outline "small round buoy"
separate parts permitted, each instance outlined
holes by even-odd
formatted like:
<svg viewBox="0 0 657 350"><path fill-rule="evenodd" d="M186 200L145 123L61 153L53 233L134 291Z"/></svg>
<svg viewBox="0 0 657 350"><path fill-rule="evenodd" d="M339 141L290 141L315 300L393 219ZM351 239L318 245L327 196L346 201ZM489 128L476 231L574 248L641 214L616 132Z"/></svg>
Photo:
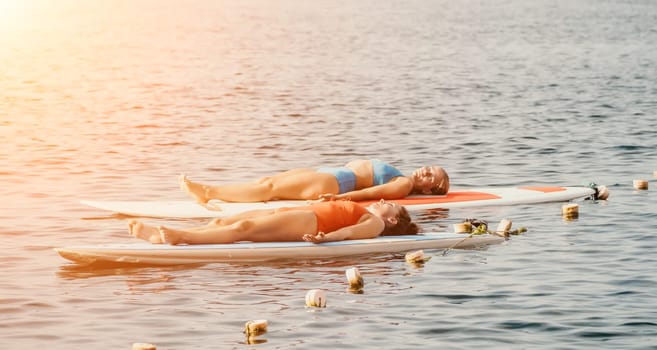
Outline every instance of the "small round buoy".
<svg viewBox="0 0 657 350"><path fill-rule="evenodd" d="M314 289L307 292L305 300L306 302L306 306L313 307L326 307L326 296L324 290Z"/></svg>
<svg viewBox="0 0 657 350"><path fill-rule="evenodd" d="M262 334L266 332L267 330L268 324L267 320L260 319L262 320L255 320L247 321L245 324L244 332L248 336L254 336Z"/></svg>
<svg viewBox="0 0 657 350"><path fill-rule="evenodd" d="M653 177L657 178L657 170L655 171L653 171Z"/></svg>
<svg viewBox="0 0 657 350"><path fill-rule="evenodd" d="M603 200L604 200L608 199L609 195L609 191L607 187L605 186L600 186L595 190L597 191L596 195L596 199Z"/></svg>
<svg viewBox="0 0 657 350"><path fill-rule="evenodd" d="M472 231L472 224L469 222L465 222L456 224L453 225L454 229L454 232L457 233L471 233Z"/></svg>
<svg viewBox="0 0 657 350"><path fill-rule="evenodd" d="M152 344L146 343L133 343L132 346L132 350L156 350L156 346Z"/></svg>
<svg viewBox="0 0 657 350"><path fill-rule="evenodd" d="M422 264L429 260L430 260L431 257L425 255L423 250L417 250L419 251L410 252L405 255L405 258L406 262L413 264Z"/></svg>
<svg viewBox="0 0 657 350"><path fill-rule="evenodd" d="M570 219L575 218L577 218L579 214L578 210L580 205L572 203L570 204L564 204L562 207L562 215L566 218Z"/></svg>
<svg viewBox="0 0 657 350"><path fill-rule="evenodd" d="M497 229L496 229L495 233L502 236L508 236L512 225L512 221L508 219L502 219L498 225Z"/></svg>
<svg viewBox="0 0 657 350"><path fill-rule="evenodd" d="M634 188L638 190L647 190L648 188L648 182L649 181L637 179L639 180L634 180L633 183Z"/></svg>
<svg viewBox="0 0 657 350"><path fill-rule="evenodd" d="M350 286L350 289L357 290L362 289L364 285L364 280L361 275L358 268L354 267L353 268L346 269L345 274Z"/></svg>

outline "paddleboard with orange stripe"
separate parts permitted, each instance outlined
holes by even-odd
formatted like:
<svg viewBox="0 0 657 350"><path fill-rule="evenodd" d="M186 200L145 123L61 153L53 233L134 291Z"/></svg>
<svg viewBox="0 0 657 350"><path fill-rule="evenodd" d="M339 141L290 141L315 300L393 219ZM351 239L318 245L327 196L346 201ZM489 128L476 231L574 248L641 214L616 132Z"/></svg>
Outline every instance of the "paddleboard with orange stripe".
<svg viewBox="0 0 657 350"><path fill-rule="evenodd" d="M409 211L443 208L455 208L528 204L552 202L563 202L595 195L595 189L587 187L539 186L523 186L521 187L491 187L464 189L456 189L443 196L425 196L415 195L393 201L405 206ZM265 209L306 205L309 201L274 201L263 203L229 203L212 200L207 207L190 201L102 201L84 200L80 203L99 209L130 216L164 218L201 218L224 217L240 213L248 210ZM362 204L367 205L373 201L366 201Z"/></svg>

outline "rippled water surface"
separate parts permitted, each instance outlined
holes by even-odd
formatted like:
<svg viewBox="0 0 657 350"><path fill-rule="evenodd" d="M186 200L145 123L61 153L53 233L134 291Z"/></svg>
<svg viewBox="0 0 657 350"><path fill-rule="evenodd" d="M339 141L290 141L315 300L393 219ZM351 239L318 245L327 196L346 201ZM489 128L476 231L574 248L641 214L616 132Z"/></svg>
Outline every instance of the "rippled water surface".
<svg viewBox="0 0 657 350"><path fill-rule="evenodd" d="M482 348L657 349L657 209L653 171L657 170L657 2L640 0L500 1L323 1L209 1L164 1L0 0L0 195L0 263L0 349L129 349L134 342L150 342L162 349L257 348L337 349ZM51 248L81 243L128 242L126 219L80 205L79 199L130 200L186 200L175 179L183 171L198 181L231 182L301 166L338 165L356 158L383 158L407 172L422 164L441 164L451 173L453 188L482 186L607 184L612 192L609 201L580 201L580 219L566 222L561 218L561 203L420 213L415 217L426 230L441 230L468 216L496 221L506 217L529 231L504 243L479 250L429 251L433 258L422 267L408 266L399 254L334 260L171 267L80 267L59 257ZM241 331L245 321L267 318L270 330L250 346ZM364 294L347 292L344 269L357 265L366 279ZM328 308L317 310L304 308L305 292L315 287L328 290ZM632 179L651 180L647 191L633 190ZM201 224L204 220L152 220L156 223Z"/></svg>

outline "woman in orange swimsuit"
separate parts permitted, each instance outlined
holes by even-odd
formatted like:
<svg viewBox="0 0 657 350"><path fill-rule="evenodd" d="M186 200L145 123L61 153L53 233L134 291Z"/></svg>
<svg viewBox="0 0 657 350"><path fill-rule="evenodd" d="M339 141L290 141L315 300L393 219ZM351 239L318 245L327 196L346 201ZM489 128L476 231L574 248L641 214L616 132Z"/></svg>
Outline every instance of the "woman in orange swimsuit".
<svg viewBox="0 0 657 350"><path fill-rule="evenodd" d="M319 202L308 206L249 211L230 217L214 220L205 226L186 229L176 229L160 226L150 226L134 220L129 223L129 231L132 236L154 243L183 244L213 244L232 243L242 241L264 242L287 241L307 241L316 243L354 239L374 238L380 235L392 235L415 234L419 231L418 226L412 222L409 214L405 208L396 204L382 200L366 207L350 201L335 201Z"/></svg>
<svg viewBox="0 0 657 350"><path fill-rule="evenodd" d="M230 202L256 202L287 199L310 200L349 199L355 201L404 198L411 193L445 195L449 189L449 177L443 168L436 166L425 166L416 170L409 176L404 176L397 168L378 160L354 160L342 167L304 168L291 170L251 182L214 186L193 182L183 175L180 179L180 187L187 192L199 203L206 204L211 198Z"/></svg>

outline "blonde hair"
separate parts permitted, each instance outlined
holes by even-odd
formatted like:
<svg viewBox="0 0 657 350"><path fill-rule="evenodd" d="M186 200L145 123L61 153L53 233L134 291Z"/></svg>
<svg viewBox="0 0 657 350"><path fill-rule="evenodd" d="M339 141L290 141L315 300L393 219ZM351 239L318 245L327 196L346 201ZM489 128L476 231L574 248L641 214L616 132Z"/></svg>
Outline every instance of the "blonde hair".
<svg viewBox="0 0 657 350"><path fill-rule="evenodd" d="M450 181L449 176L445 170L441 167L434 167L437 171L435 175L438 175L442 177L442 181L441 181L433 187L431 189L432 194L437 195L444 195L448 193L450 185Z"/></svg>

